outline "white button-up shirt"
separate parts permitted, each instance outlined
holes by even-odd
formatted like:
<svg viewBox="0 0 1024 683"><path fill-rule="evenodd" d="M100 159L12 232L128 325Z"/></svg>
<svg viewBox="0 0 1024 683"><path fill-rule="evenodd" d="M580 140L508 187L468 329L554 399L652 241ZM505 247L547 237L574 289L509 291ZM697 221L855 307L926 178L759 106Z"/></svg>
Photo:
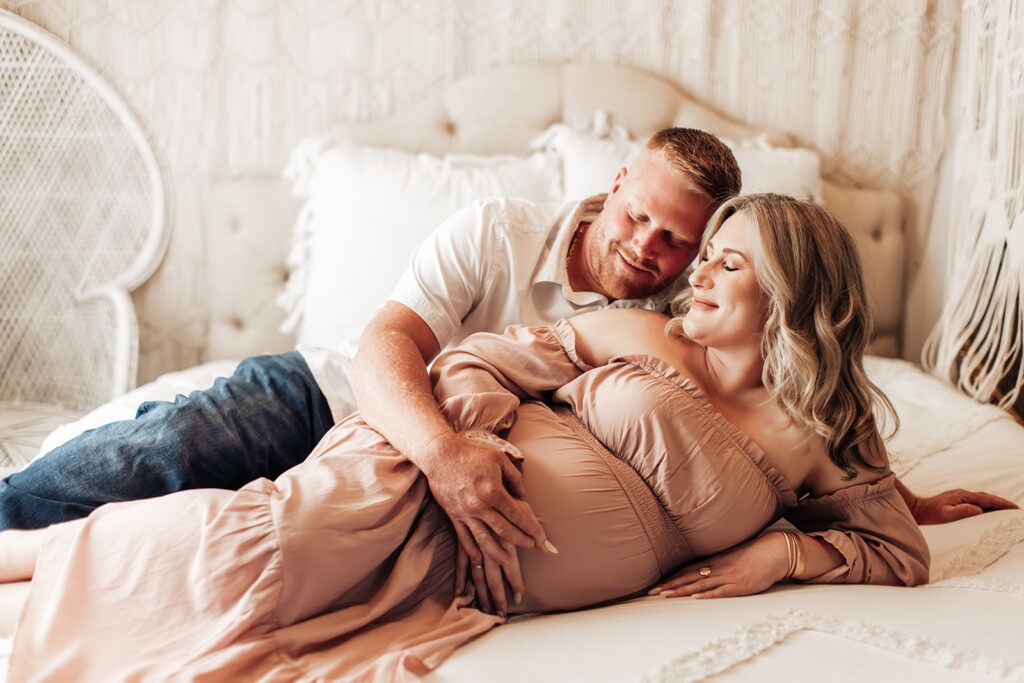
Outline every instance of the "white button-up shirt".
<svg viewBox="0 0 1024 683"><path fill-rule="evenodd" d="M477 200L445 221L414 252L409 266L388 298L412 309L431 327L442 349L456 344L470 334L483 331L500 333L510 324L546 325L575 314L612 307L638 307L663 311L680 286L686 284L683 277L658 294L645 299L609 302L605 296L592 292L575 292L569 285L566 260L572 237L581 224L592 222L604 205L605 194L557 207L541 205L527 200L500 198ZM355 409L347 368L356 348L353 341L336 350L301 349L337 421Z"/></svg>

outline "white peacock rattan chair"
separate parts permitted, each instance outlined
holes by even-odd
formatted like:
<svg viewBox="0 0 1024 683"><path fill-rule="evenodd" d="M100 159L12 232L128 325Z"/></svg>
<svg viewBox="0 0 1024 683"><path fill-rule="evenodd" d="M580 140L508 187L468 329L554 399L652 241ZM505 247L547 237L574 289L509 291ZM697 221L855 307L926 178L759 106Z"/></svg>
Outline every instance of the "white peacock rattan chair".
<svg viewBox="0 0 1024 683"><path fill-rule="evenodd" d="M158 159L133 114L103 78L60 40L21 18L0 10L0 475L19 468L34 457L45 435L55 427L135 387L138 348L138 324L128 292L142 284L155 271L168 242L168 203Z"/></svg>

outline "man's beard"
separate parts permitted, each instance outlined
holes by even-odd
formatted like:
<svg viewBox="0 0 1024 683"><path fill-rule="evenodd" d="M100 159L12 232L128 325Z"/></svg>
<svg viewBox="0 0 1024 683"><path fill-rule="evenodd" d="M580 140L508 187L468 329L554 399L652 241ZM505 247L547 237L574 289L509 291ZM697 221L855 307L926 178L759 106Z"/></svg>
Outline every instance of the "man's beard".
<svg viewBox="0 0 1024 683"><path fill-rule="evenodd" d="M600 266L596 273L598 281L608 297L612 299L636 299L648 297L659 291L667 284L657 273L650 261L636 258L630 249L618 242L605 243L603 232L595 236L600 237L595 247L596 253L591 256ZM623 253L630 265L638 264L643 267L642 272L638 273L627 271L618 252Z"/></svg>

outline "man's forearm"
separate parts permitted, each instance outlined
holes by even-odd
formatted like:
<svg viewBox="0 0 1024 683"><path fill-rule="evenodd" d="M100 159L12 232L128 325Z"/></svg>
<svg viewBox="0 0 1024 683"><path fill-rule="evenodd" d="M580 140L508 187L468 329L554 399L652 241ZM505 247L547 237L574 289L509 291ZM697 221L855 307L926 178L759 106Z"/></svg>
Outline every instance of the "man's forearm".
<svg viewBox="0 0 1024 683"><path fill-rule="evenodd" d="M399 304L389 301L367 328L360 341L360 347L350 369L355 395L364 420L378 431L424 473L435 499L452 521L460 543L474 562L481 562L484 553L498 561L508 571L518 572L516 566L504 564L509 556L498 543L499 539L524 547L546 548L549 544L539 521L526 503L520 500L524 492L521 474L513 463L508 444L457 435L435 402L426 364L437 355L439 345L433 333L415 313Z"/></svg>
<svg viewBox="0 0 1024 683"><path fill-rule="evenodd" d="M452 434L453 430L441 413L434 399L425 363L418 347L410 338L399 333L387 332L361 340L359 351L351 366L351 375L357 403L364 419L421 469L430 464L422 460L427 457L430 445Z"/></svg>

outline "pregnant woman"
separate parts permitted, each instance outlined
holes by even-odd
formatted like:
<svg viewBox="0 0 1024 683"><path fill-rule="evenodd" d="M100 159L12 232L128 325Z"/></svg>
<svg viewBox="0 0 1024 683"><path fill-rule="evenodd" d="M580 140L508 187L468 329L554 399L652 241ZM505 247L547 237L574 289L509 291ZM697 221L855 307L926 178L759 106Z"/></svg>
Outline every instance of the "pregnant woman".
<svg viewBox="0 0 1024 683"><path fill-rule="evenodd" d="M477 334L438 359L431 370L437 399L454 427L478 439L498 440L522 470L527 498L558 552L519 549L517 560L525 587L511 586L513 613L571 609L655 590L664 595L750 595L783 580L917 585L927 580L929 558L924 539L894 485L874 411L892 409L863 373L862 358L871 331L859 261L850 236L831 215L814 205L774 195L754 195L727 201L712 219L692 281L692 296L677 319L637 310L604 310L545 328L512 328L503 335ZM18 626L9 673L11 682L71 676L77 680L194 678L284 680L414 679L440 664L455 648L505 619L479 610L475 588L455 593L456 535L419 470L355 414L332 429L306 461L274 480L255 480L239 491L193 490L142 501L104 505L87 518L40 530L0 532L0 580L33 579ZM759 533L783 515L804 533ZM501 567L474 565L497 588Z"/></svg>

